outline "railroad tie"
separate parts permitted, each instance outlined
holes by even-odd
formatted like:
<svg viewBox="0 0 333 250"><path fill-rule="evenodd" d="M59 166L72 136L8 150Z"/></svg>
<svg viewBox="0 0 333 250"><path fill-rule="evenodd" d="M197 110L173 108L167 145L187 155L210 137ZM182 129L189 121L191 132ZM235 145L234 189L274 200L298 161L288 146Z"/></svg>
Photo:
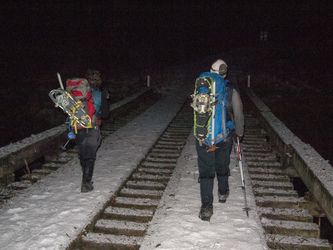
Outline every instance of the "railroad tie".
<svg viewBox="0 0 333 250"><path fill-rule="evenodd" d="M188 100L179 112L174 118L144 159L141 162L137 168L130 176L114 197L110 200L109 204L88 230L79 240L81 248L86 249L139 249L148 228L149 223L153 217L154 213L157 208L174 170L176 166L177 160L181 155L181 152L192 129L193 123L192 112Z"/></svg>
<svg viewBox="0 0 333 250"><path fill-rule="evenodd" d="M267 246L273 249L332 249L327 239L320 239L320 230L318 225L313 222L313 216L308 208L311 207L311 202L307 200L303 197L299 197L297 192L294 190L294 186L284 167L279 163L278 158L270 144L266 134L259 126L259 122L251 116L246 116L246 134L243 140L243 151L246 164L251 181L259 216L266 234Z"/></svg>

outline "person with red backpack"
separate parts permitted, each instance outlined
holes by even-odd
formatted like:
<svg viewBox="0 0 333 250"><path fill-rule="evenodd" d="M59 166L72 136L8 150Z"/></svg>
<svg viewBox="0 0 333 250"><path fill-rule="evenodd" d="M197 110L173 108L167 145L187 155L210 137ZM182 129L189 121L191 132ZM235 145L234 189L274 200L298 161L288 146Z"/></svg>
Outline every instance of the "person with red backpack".
<svg viewBox="0 0 333 250"><path fill-rule="evenodd" d="M102 118L107 118L109 113L107 98L108 100L108 95L107 91L101 91L101 82L98 70L98 78L94 78L91 74L87 74L87 79L83 78L76 78L68 79L66 89L85 110L89 117L90 122L83 125L79 123L75 123L75 132L76 130L75 142L79 150L79 154L80 164L82 168L82 172L81 193L91 192L94 189L92 180L97 151L101 143L100 127ZM104 113L102 115L102 109Z"/></svg>

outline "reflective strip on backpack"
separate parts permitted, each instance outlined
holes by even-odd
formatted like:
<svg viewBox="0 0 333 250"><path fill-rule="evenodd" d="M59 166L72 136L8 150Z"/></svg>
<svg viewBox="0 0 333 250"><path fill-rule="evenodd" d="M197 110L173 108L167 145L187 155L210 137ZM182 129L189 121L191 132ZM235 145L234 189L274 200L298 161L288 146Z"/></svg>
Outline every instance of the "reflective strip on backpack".
<svg viewBox="0 0 333 250"><path fill-rule="evenodd" d="M222 132L222 137L227 133L226 122L226 111L225 104L225 100L222 100L222 128L224 132L223 134Z"/></svg>

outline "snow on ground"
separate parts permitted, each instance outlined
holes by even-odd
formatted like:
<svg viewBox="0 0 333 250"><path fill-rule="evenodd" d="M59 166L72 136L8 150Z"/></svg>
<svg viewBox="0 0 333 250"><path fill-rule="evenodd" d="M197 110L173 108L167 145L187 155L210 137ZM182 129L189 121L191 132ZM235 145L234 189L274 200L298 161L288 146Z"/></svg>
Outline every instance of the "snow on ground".
<svg viewBox="0 0 333 250"><path fill-rule="evenodd" d="M229 179L230 191L230 195L226 203L219 203L217 197L217 183L215 178L214 197L213 209L214 213L210 222L201 221L198 217L200 206L200 195L198 179L197 158L193 133L189 135L189 141L184 149L181 157L178 161L173 177L170 181L159 207L155 214L141 248L146 249L245 249L253 250L267 249L263 231L255 207L254 196L250 187L246 184L246 193L248 205L250 209L248 218L243 208L245 207L244 202L244 194L241 188L241 180L239 167L236 164L236 152L232 152L230 165L231 175ZM245 179L245 184L250 182Z"/></svg>
<svg viewBox="0 0 333 250"><path fill-rule="evenodd" d="M190 93L187 89L177 89L178 96L171 95L161 100L137 118L105 139L99 151L93 179L95 190L89 193L80 193L81 170L77 157L61 168L60 168L12 199L0 209L0 235L1 249L6 250L19 249L65 249L76 237L110 198L140 161L166 127ZM243 210L244 204L243 192L240 187L240 175L239 170L235 165L235 155L232 156L230 184L231 192L229 199L224 205L214 201L214 214L210 223L201 221L198 217L200 204L199 189L197 178L196 157L193 136L189 135L189 142L185 148L176 169L149 229L141 249L267 249L262 230L255 208L254 197L249 186L247 186L248 205L251 209L248 218Z"/></svg>

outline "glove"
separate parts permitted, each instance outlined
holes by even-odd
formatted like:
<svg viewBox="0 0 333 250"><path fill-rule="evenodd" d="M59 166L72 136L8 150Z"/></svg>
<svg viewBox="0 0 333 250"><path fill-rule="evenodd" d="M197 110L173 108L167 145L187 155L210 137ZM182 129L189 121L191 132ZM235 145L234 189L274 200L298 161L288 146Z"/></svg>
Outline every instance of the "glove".
<svg viewBox="0 0 333 250"><path fill-rule="evenodd" d="M240 135L235 134L235 140L237 144L237 138L239 138L239 142L241 143L243 139L243 136L238 136Z"/></svg>

